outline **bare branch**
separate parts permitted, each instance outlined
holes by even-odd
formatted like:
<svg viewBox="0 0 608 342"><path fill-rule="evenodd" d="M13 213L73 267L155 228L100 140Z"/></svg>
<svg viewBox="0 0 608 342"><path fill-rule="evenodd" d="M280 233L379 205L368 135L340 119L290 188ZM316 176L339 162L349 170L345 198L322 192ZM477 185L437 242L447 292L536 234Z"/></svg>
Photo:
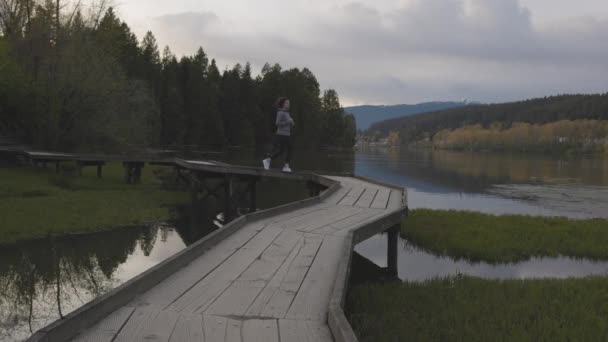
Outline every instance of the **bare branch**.
<svg viewBox="0 0 608 342"><path fill-rule="evenodd" d="M95 29L99 26L100 21L105 14L108 8L112 6L112 0L99 0L92 3L90 11L91 26Z"/></svg>
<svg viewBox="0 0 608 342"><path fill-rule="evenodd" d="M72 24L73 19L76 13L80 10L81 6L81 0L78 0L78 1L73 10L67 22L66 21L66 26L70 27Z"/></svg>

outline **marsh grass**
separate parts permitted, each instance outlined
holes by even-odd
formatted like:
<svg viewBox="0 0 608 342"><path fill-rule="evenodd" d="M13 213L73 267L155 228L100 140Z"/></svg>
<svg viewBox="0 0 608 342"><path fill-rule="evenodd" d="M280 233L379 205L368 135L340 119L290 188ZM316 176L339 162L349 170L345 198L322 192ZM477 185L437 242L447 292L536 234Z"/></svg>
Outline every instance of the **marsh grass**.
<svg viewBox="0 0 608 342"><path fill-rule="evenodd" d="M417 283L413 282L358 285L349 291L346 308L347 315L360 340L366 341L608 341L608 277L592 277L580 279L504 280L490 280L461 276ZM422 248L437 254L488 262L510 262L523 260L535 256L566 256L603 259L608 259L608 220L577 220L509 215L497 216L471 212L434 210L413 210L402 226L402 236Z"/></svg>
<svg viewBox="0 0 608 342"><path fill-rule="evenodd" d="M121 226L136 225L149 222L169 219L172 215L172 208L179 204L188 202L188 195L182 192L162 190L160 186L160 181L156 175L163 172L164 168L147 166L143 169L141 185L128 185L124 182L122 165L118 163L110 163L104 167L102 180L96 177L96 167L85 168L82 177L57 175L51 169L19 168L0 168L0 244L54 235L89 232Z"/></svg>
<svg viewBox="0 0 608 342"><path fill-rule="evenodd" d="M491 263L522 261L534 256L545 257L565 256L607 260L608 256L608 220L603 219L581 220L513 215L498 216L473 212L419 209L411 211L410 216L402 223L401 236L416 245L435 254L449 256L456 259L467 259L473 261L483 261Z"/></svg>
<svg viewBox="0 0 608 342"><path fill-rule="evenodd" d="M361 341L555 341L608 341L608 278L595 278L563 280L485 280L467 277L460 277L420 283L398 283L363 285L354 288L349 292L346 311L350 322Z"/></svg>

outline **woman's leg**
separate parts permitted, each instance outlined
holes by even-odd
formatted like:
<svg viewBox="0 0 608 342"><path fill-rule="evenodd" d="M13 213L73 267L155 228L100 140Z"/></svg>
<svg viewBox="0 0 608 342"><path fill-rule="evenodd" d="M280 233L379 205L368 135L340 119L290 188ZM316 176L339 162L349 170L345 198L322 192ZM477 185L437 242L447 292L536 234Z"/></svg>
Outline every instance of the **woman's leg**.
<svg viewBox="0 0 608 342"><path fill-rule="evenodd" d="M278 135L276 135L274 141L273 147L273 151L269 157L271 160L275 159L283 154L285 148L284 147L282 136Z"/></svg>
<svg viewBox="0 0 608 342"><path fill-rule="evenodd" d="M285 147L286 151L285 163L288 164L290 163L292 156L292 143L291 138L290 136L286 136L284 142Z"/></svg>

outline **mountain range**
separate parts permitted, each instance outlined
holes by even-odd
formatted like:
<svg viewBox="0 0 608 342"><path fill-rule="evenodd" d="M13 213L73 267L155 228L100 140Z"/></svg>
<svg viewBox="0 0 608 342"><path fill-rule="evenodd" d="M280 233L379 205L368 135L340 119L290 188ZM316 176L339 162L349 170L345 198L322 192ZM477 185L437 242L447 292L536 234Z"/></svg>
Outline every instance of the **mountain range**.
<svg viewBox="0 0 608 342"><path fill-rule="evenodd" d="M429 102L410 105L406 104L394 105L363 105L359 106L345 107L345 111L354 115L356 119L357 129L362 130L366 130L374 123L384 121L390 119L422 113L437 111L457 107L461 107L470 103L466 101L460 102Z"/></svg>

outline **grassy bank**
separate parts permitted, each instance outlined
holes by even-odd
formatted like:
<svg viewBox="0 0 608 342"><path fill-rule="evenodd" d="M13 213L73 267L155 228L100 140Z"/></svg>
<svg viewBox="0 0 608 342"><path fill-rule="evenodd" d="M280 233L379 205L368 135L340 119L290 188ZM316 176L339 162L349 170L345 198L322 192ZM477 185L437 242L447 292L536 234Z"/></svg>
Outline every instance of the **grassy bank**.
<svg viewBox="0 0 608 342"><path fill-rule="evenodd" d="M464 276L432 280L421 283L395 283L358 285L349 291L346 308L348 318L361 341L599 341L608 339L608 278L600 277L560 280L488 280ZM419 246L435 253L453 257L492 262L516 261L534 256L564 255L608 259L608 224L606 220L571 221L566 219L519 216L496 216L470 212L421 210L414 210L402 226L402 235Z"/></svg>
<svg viewBox="0 0 608 342"><path fill-rule="evenodd" d="M602 341L608 338L608 278L594 278L574 280L493 281L465 277L458 279L437 280L421 284L393 284L360 286L350 290L347 307L347 315L360 340L365 341Z"/></svg>
<svg viewBox="0 0 608 342"><path fill-rule="evenodd" d="M133 225L170 218L173 206L188 201L187 194L162 190L159 181L155 175L162 168L146 166L143 170L142 183L138 185L128 185L124 183L122 164L112 163L104 167L104 179L97 179L95 167L85 168L83 177L58 176L50 170L27 168L0 168L0 244L53 235L89 232L124 225Z"/></svg>
<svg viewBox="0 0 608 342"><path fill-rule="evenodd" d="M464 258L475 261L500 262L508 262L524 260L534 256L555 256L559 255L600 259L608 259L608 220L597 219L593 220L571 220L563 218L548 218L512 215L496 216L472 212L433 210L413 210L402 226L401 232L402 236L417 245L436 254L448 255L454 258Z"/></svg>

